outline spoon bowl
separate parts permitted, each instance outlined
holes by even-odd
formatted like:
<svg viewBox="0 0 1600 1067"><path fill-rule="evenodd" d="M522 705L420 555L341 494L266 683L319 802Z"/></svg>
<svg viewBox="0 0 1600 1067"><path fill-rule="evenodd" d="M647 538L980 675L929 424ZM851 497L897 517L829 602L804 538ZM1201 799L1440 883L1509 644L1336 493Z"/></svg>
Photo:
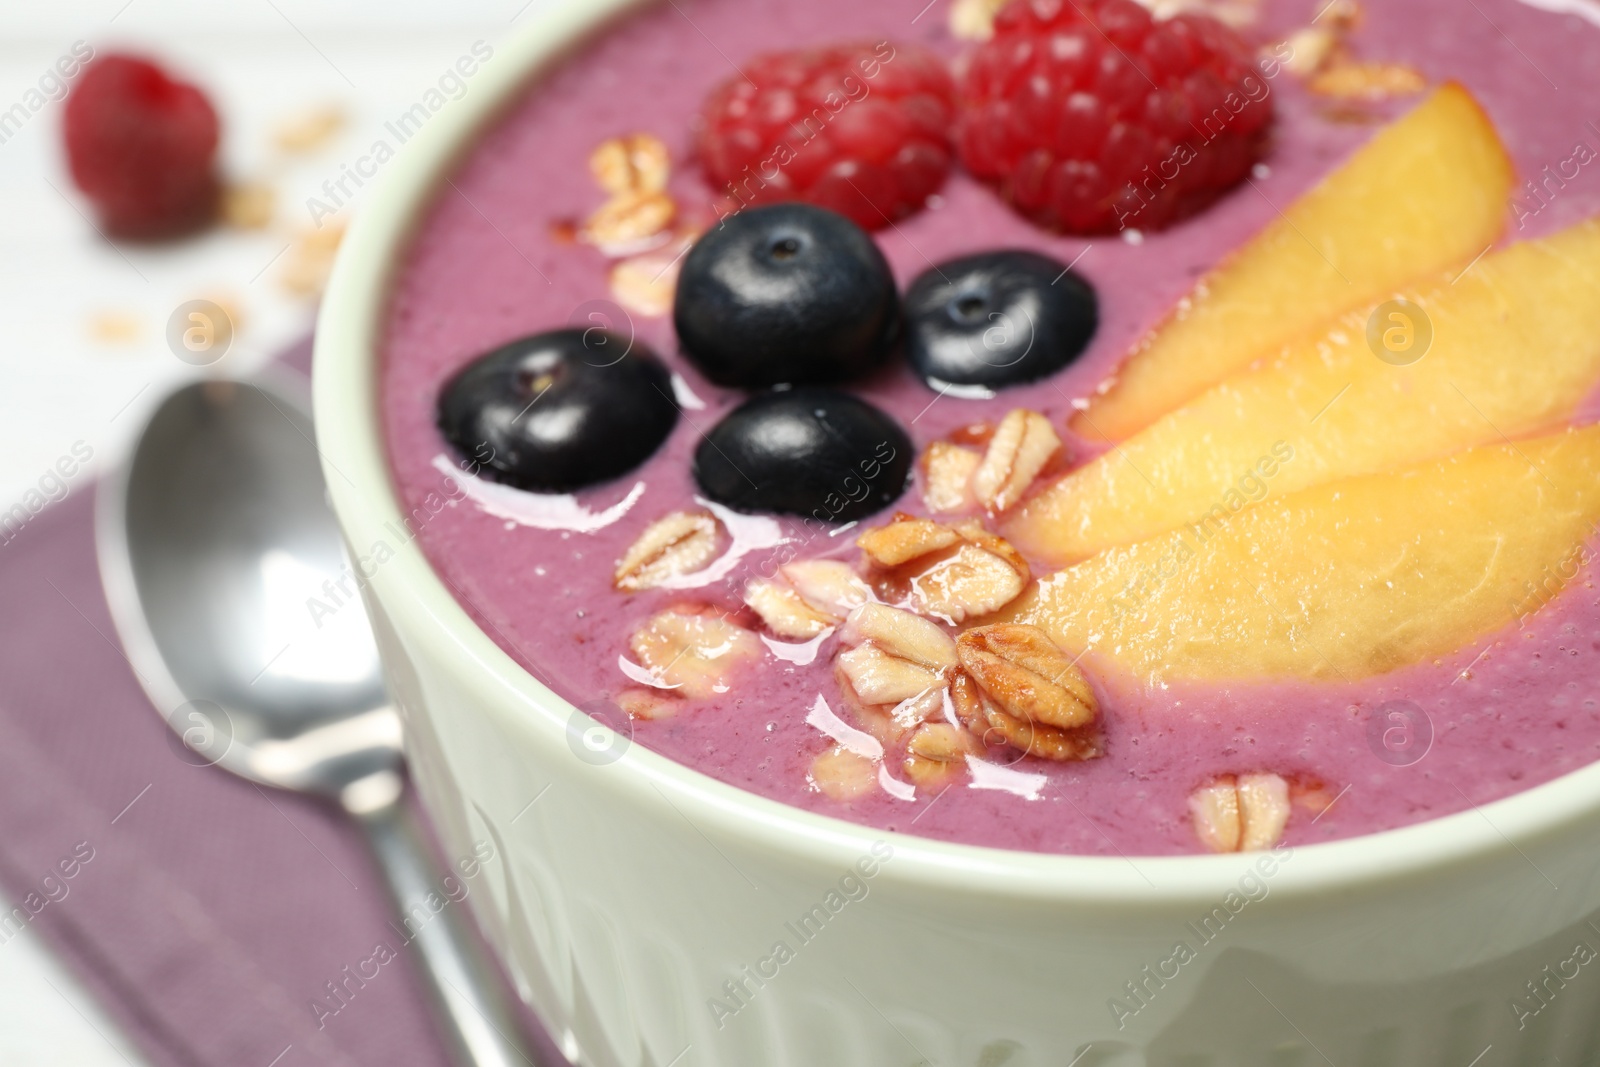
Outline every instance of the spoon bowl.
<svg viewBox="0 0 1600 1067"><path fill-rule="evenodd" d="M101 561L116 623L147 692L198 757L262 784L337 796L352 783L399 768L402 756L400 719L388 702L378 655L336 524L328 509L310 419L291 393L235 381L209 381L183 387L165 399L152 417L120 481L109 479L99 506Z"/></svg>

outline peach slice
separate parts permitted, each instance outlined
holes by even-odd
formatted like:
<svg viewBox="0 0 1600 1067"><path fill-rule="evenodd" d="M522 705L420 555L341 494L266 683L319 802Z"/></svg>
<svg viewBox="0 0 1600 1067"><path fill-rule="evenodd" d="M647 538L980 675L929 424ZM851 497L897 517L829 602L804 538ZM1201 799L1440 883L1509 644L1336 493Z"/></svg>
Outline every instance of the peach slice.
<svg viewBox="0 0 1600 1067"><path fill-rule="evenodd" d="M1479 445L1547 430L1567 421L1578 404L1600 381L1600 220L1591 220L1547 238L1486 255L1465 274L1404 297L1421 312L1386 303L1375 311L1349 314L1318 339L1295 343L1272 361L1230 378L1031 498L1003 530L1025 553L1059 565L1188 524L1201 533L1229 523L1246 506L1299 489L1357 475L1380 472ZM1413 351L1396 354L1384 347L1383 332L1409 329Z"/></svg>
<svg viewBox="0 0 1600 1067"><path fill-rule="evenodd" d="M1074 431L1093 440L1122 440L1228 375L1347 311L1374 303L1390 290L1469 260L1488 247L1502 230L1513 179L1512 164L1487 115L1464 88L1451 82L1389 126L1207 276L1164 323L1136 344L1117 373L1070 423Z"/></svg>
<svg viewBox="0 0 1600 1067"><path fill-rule="evenodd" d="M1356 680L1462 649L1475 638L1519 620L1529 586L1580 581L1562 567L1589 559L1587 544L1600 521L1600 426L1486 447L1397 471L1330 483L1247 509L1225 528L1200 538L1185 528L1097 556L1052 575L1006 613L1012 621L1038 625L1067 650L1092 649L1143 680L1281 678Z"/></svg>

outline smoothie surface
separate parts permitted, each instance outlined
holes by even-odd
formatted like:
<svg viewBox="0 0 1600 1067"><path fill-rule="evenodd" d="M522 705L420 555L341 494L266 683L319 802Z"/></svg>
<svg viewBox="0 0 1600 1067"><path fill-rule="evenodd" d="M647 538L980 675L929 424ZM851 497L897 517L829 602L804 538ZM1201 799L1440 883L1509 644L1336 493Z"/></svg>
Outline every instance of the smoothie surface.
<svg viewBox="0 0 1600 1067"><path fill-rule="evenodd" d="M760 52L856 40L915 43L952 58L968 46L949 35L947 0L925 9L926 0L679 0L641 7L530 85L460 162L417 227L387 310L380 398L394 480L426 556L473 618L522 666L574 705L606 700L633 682L624 672L629 633L654 611L688 599L732 607L773 548L753 550L733 573L704 588L622 594L612 587L614 564L651 521L696 502L689 460L702 434L744 396L709 384L680 356L669 317L632 316L634 330L674 371L682 417L665 446L632 474L557 503L497 486L464 497L449 476L457 461L433 424L439 386L473 357L516 337L588 321L596 301L612 301L606 255L570 238L570 226L601 203L586 159L602 139L642 131L664 140L675 162L669 187L684 214L711 217L712 193L691 162L691 122L708 90ZM845 719L831 667L834 637L805 652L774 644L727 695L663 720L633 722L633 741L732 785L808 810L941 840L1046 852L1135 856L1199 852L1186 801L1192 789L1217 775L1269 771L1321 784L1336 801L1316 816L1297 808L1284 838L1292 846L1398 827L1502 798L1600 759L1600 597L1587 564L1539 609L1444 658L1355 683L1264 682L1148 687L1084 661L1102 696L1106 756L1077 764L1026 758L977 783L901 798L881 789L844 804L811 788L808 768L833 741L807 720L820 696ZM1074 266L1099 292L1101 325L1085 357L1055 376L981 401L938 395L900 363L851 389L897 418L917 448L1019 406L1047 415L1078 463L1099 449L1059 429L1143 331L1161 319L1205 271L1265 225L1418 96L1366 108L1357 122L1285 72L1269 81L1277 110L1275 141L1254 178L1199 215L1141 239L1060 237L1039 231L958 168L930 208L875 235L902 287L932 264L962 254L1006 248L1035 248ZM1435 83L1457 79L1487 108L1516 164L1519 182L1555 174L1508 215L1507 241L1541 236L1600 212L1600 166L1572 163L1600 152L1600 26L1514 0L1368 0L1352 42L1363 59L1404 61ZM1427 716L1401 756L1374 740L1372 718L1387 701L1410 701ZM855 560L857 528L818 533L785 519L777 525L801 556ZM1323 0L1266 0L1250 36L1277 41L1308 23ZM920 512L920 486L911 487L899 507ZM1577 420L1593 421L1592 397Z"/></svg>

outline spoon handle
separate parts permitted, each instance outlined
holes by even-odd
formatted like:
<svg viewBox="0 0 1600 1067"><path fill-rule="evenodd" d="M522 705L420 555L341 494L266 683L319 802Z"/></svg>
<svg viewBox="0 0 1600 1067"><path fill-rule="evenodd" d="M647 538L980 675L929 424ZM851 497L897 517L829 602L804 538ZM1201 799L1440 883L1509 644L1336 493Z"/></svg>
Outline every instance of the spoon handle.
<svg viewBox="0 0 1600 1067"><path fill-rule="evenodd" d="M367 832L372 851L384 873L410 947L416 952L448 1044L459 1067L570 1067L564 1059L553 1059L528 1040L466 909L465 900L451 901L442 885L443 877L423 829L402 795L394 802L356 816Z"/></svg>

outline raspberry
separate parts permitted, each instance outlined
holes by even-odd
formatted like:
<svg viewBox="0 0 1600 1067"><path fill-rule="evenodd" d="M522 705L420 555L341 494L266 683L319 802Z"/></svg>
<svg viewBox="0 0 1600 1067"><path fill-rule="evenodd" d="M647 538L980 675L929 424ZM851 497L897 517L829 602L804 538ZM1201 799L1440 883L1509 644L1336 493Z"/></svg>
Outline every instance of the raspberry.
<svg viewBox="0 0 1600 1067"><path fill-rule="evenodd" d="M709 95L699 120L698 153L709 179L741 207L784 200L801 200L840 212L867 229L877 229L920 209L942 185L953 162L954 81L939 59L920 49L883 42L759 56Z"/></svg>
<svg viewBox="0 0 1600 1067"><path fill-rule="evenodd" d="M174 236L203 226L215 216L219 188L214 165L220 126L215 110L199 88L174 80L156 64L134 56L111 54L89 64L71 92L65 111L66 149L73 179L98 209L104 227L111 235L144 239Z"/></svg>
<svg viewBox="0 0 1600 1067"><path fill-rule="evenodd" d="M993 184L1018 211L1048 228L1086 234L1159 229L1201 208L1242 180L1263 152L1273 110L1269 87L1253 62L1249 47L1232 31L1211 17L1188 13L1159 22L1134 0L1014 0L996 16L994 37L975 51L962 81L959 141L962 160L973 174Z"/></svg>

